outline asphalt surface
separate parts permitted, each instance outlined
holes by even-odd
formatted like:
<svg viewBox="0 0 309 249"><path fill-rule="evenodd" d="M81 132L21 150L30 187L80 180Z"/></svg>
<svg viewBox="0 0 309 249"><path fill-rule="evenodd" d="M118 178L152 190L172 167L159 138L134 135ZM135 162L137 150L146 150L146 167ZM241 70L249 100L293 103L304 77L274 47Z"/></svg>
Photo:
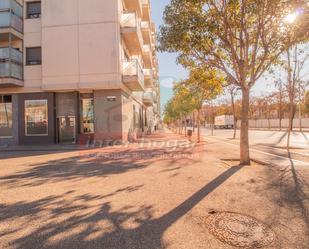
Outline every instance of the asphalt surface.
<svg viewBox="0 0 309 249"><path fill-rule="evenodd" d="M288 152L286 148L287 140L287 132L283 131L271 131L253 130L249 130L249 141L251 150L251 154L256 158L269 162L279 164L290 164L291 162L297 165L305 165L309 166L309 132L291 132L291 138L290 151ZM240 132L237 129L237 135L234 141L233 136L234 131L230 129L215 129L212 137L210 129L202 129L202 134L209 139L212 139L220 141L239 150L239 136Z"/></svg>

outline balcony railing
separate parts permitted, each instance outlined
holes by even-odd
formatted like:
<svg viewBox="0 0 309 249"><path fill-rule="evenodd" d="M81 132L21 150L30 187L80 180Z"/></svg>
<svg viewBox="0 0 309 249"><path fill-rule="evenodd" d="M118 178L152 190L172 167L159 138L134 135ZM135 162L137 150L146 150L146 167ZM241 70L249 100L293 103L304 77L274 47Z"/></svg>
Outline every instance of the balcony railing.
<svg viewBox="0 0 309 249"><path fill-rule="evenodd" d="M14 78L19 80L23 80L23 65L22 67L23 59L23 54L19 51L15 49L11 48L0 48L0 78Z"/></svg>
<svg viewBox="0 0 309 249"><path fill-rule="evenodd" d="M134 12L123 12L121 19L121 24L122 28L135 28L140 27L140 23L136 13Z"/></svg>
<svg viewBox="0 0 309 249"><path fill-rule="evenodd" d="M141 27L142 29L146 29L150 31L150 23L147 21L142 21L141 23Z"/></svg>
<svg viewBox="0 0 309 249"><path fill-rule="evenodd" d="M10 12L0 12L0 28L12 28L21 33L23 33L23 23L22 19L18 16Z"/></svg>
<svg viewBox="0 0 309 249"><path fill-rule="evenodd" d="M14 0L1 0L0 3L0 28L12 28L21 33L23 32L23 9L21 5L19 4Z"/></svg>
<svg viewBox="0 0 309 249"><path fill-rule="evenodd" d="M0 48L0 61L12 61L21 64L23 63L23 53L18 50L13 48L9 48L8 47L4 48Z"/></svg>
<svg viewBox="0 0 309 249"><path fill-rule="evenodd" d="M121 31L124 36L124 39L126 43L129 50L133 53L139 53L142 49L143 41L143 37L141 29L141 22L136 12L125 12L122 14L121 21Z"/></svg>
<svg viewBox="0 0 309 249"><path fill-rule="evenodd" d="M143 103L147 105L153 105L154 101L154 95L152 90L147 90L147 91L143 93Z"/></svg>
<svg viewBox="0 0 309 249"><path fill-rule="evenodd" d="M145 69L143 70L145 77L148 77L152 79L153 77L153 70L151 69Z"/></svg>
<svg viewBox="0 0 309 249"><path fill-rule="evenodd" d="M125 4L127 10L132 11L137 11L137 12L141 17L142 11L142 0L124 0Z"/></svg>
<svg viewBox="0 0 309 249"><path fill-rule="evenodd" d="M0 10L1 12L5 11L7 12L11 12L19 17L23 17L23 7L18 3L14 0L1 0L0 3Z"/></svg>
<svg viewBox="0 0 309 249"><path fill-rule="evenodd" d="M134 59L135 60L125 60L123 63L123 76L128 78L130 82L135 82L139 84L141 86L139 87L133 87L143 89L144 87L144 74L141 66L140 65L139 61Z"/></svg>
<svg viewBox="0 0 309 249"><path fill-rule="evenodd" d="M149 5L149 0L142 0L143 5Z"/></svg>

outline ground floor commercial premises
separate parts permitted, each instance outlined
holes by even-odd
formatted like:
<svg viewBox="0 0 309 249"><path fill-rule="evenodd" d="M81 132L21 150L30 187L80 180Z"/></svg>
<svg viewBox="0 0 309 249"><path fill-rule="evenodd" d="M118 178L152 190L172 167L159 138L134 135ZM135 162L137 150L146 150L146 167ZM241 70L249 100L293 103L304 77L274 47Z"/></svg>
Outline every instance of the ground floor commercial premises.
<svg viewBox="0 0 309 249"><path fill-rule="evenodd" d="M146 106L122 90L101 90L103 91L83 92L47 92L8 94L0 95L0 145L25 145L65 143L66 144L76 143L85 144L91 142L95 142L100 145L104 145L112 142L115 143L131 141L147 132L154 131L159 123L153 106Z"/></svg>
<svg viewBox="0 0 309 249"><path fill-rule="evenodd" d="M132 140L144 133L155 129L160 110L160 90L158 80L158 62L156 56L156 30L151 18L149 1L114 0L110 1L94 0L88 1L72 0L68 1L58 0L0 0L0 145L13 144L27 144L84 143L95 140L102 144L106 141L124 141Z"/></svg>

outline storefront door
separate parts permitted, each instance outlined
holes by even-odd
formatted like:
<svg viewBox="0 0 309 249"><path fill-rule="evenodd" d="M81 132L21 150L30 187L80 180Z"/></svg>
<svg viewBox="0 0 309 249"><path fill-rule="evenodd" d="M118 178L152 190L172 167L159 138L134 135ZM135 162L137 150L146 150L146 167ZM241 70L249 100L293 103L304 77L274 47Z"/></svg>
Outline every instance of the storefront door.
<svg viewBox="0 0 309 249"><path fill-rule="evenodd" d="M58 137L59 139L59 143L75 143L76 141L76 117L72 116L63 116L57 118L58 122L58 124L59 130L58 128L59 133Z"/></svg>

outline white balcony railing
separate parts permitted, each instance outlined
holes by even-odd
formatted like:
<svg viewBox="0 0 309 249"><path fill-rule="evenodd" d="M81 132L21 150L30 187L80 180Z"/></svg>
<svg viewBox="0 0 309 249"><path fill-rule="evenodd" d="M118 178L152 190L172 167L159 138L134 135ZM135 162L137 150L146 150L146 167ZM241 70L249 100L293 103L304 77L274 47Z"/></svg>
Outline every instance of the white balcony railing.
<svg viewBox="0 0 309 249"><path fill-rule="evenodd" d="M121 26L122 32L126 37L127 39L127 44L129 47L132 46L132 49L136 50L138 47L139 51L142 49L143 43L143 37L141 29L141 22L136 12L123 12L123 13L121 17ZM132 39L131 35L134 34L137 37L134 39ZM128 36L126 35L130 35L131 36Z"/></svg>
<svg viewBox="0 0 309 249"><path fill-rule="evenodd" d="M21 33L23 32L23 21L22 16L23 11L22 6L18 4L15 0L0 0L0 28L13 28L17 31Z"/></svg>
<svg viewBox="0 0 309 249"><path fill-rule="evenodd" d="M141 27L142 29L146 29L150 31L150 23L147 21L142 21L141 23Z"/></svg>
<svg viewBox="0 0 309 249"><path fill-rule="evenodd" d="M149 5L149 3L150 5L149 0L142 0L143 5Z"/></svg>
<svg viewBox="0 0 309 249"><path fill-rule="evenodd" d="M149 45L144 45L143 48L143 53L147 53L146 54L150 53L151 55L152 51L151 46Z"/></svg>
<svg viewBox="0 0 309 249"><path fill-rule="evenodd" d="M21 5L14 0L1 0L0 3L0 10L1 12L6 11L12 11L12 13L20 17L23 17L23 9Z"/></svg>
<svg viewBox="0 0 309 249"><path fill-rule="evenodd" d="M22 67L23 60L23 56L22 52L12 48L0 48L0 78L15 78L21 80L23 79L23 65Z"/></svg>
<svg viewBox="0 0 309 249"><path fill-rule="evenodd" d="M142 87L143 89L144 85L144 74L139 62L137 59L132 59L134 60L127 60L123 61L123 76L126 77L136 77L139 83Z"/></svg>
<svg viewBox="0 0 309 249"><path fill-rule="evenodd" d="M145 77L152 78L153 78L153 70L151 69L143 69L143 70Z"/></svg>
<svg viewBox="0 0 309 249"><path fill-rule="evenodd" d="M121 27L124 28L140 28L140 22L138 18L138 16L136 12L123 12L121 16Z"/></svg>

